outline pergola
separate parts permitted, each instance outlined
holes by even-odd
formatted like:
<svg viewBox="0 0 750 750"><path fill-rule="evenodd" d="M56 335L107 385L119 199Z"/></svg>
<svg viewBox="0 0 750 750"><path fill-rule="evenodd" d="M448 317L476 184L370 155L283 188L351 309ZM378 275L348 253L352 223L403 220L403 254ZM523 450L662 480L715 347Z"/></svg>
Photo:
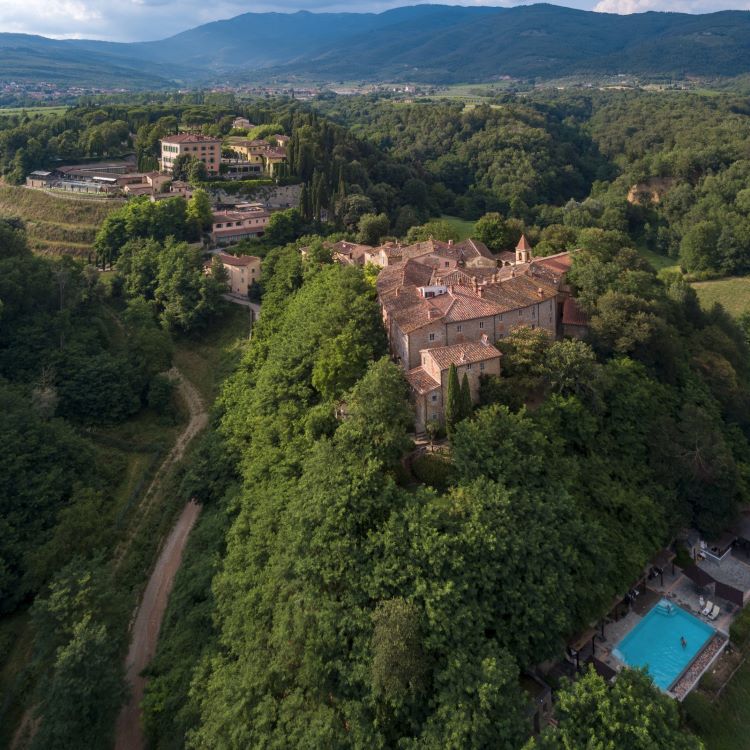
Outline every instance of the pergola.
<svg viewBox="0 0 750 750"><path fill-rule="evenodd" d="M694 564L686 567L683 571L684 574L700 587L704 588L716 583L715 579L706 571Z"/></svg>

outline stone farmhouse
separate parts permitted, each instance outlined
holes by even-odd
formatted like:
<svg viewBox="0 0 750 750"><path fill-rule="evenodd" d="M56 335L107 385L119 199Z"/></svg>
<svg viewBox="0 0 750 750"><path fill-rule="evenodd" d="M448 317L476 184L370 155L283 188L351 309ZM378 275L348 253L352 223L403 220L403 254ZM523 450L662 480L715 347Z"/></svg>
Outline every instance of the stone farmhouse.
<svg viewBox="0 0 750 750"><path fill-rule="evenodd" d="M448 371L453 364L461 377L467 373L473 401L477 402L481 375L500 374L501 353L493 344L518 327L542 328L552 336L560 336L563 309L569 292L565 285L565 274L572 264L569 252L535 260L526 238L522 237L515 252L496 257L480 242L471 239L458 243L429 240L409 246L391 244L378 248L369 248L351 243L337 243L332 249L338 262L359 264L374 263L384 266L377 279L378 296L393 358L405 370L416 408L416 430L421 433L430 421L443 423Z"/></svg>
<svg viewBox="0 0 750 750"><path fill-rule="evenodd" d="M246 296L253 283L259 281L261 276L261 259L256 256L245 255L237 256L222 252L218 252L215 256L220 261L227 272L228 279L227 284L230 293L237 295ZM210 270L210 263L208 269Z"/></svg>

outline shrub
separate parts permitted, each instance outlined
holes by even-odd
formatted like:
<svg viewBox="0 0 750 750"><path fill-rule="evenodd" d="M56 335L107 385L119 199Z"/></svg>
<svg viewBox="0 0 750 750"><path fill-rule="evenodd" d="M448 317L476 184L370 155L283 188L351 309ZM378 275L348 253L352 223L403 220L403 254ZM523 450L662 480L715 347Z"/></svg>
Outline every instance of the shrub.
<svg viewBox="0 0 750 750"><path fill-rule="evenodd" d="M693 564L693 560L688 549L683 546L678 546L676 550L676 556L674 562L678 566L683 569Z"/></svg>
<svg viewBox="0 0 750 750"><path fill-rule="evenodd" d="M172 397L174 389L174 383L166 377L159 374L152 378L149 385L148 398L148 406L159 414L164 415L170 414L172 410Z"/></svg>
<svg viewBox="0 0 750 750"><path fill-rule="evenodd" d="M692 691L685 699L682 704L684 712L691 727L702 734L706 733L712 728L715 708L707 698L697 691Z"/></svg>
<svg viewBox="0 0 750 750"><path fill-rule="evenodd" d="M745 607L730 626L730 640L739 648L745 647L750 639L750 607Z"/></svg>
<svg viewBox="0 0 750 750"><path fill-rule="evenodd" d="M444 491L453 483L455 473L452 463L447 459L435 454L424 454L415 459L412 465L412 471L414 475L421 483L429 485L439 491Z"/></svg>

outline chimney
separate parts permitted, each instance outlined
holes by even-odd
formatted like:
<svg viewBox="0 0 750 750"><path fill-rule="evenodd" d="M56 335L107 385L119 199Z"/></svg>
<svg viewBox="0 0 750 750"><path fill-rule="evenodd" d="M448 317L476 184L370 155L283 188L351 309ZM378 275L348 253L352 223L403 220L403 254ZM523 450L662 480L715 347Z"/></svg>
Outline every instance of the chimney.
<svg viewBox="0 0 750 750"><path fill-rule="evenodd" d="M452 284L451 283L448 287L448 293L452 295L453 295L454 291L454 285Z"/></svg>
<svg viewBox="0 0 750 750"><path fill-rule="evenodd" d="M538 296L541 298L543 298L544 294L543 295L543 290L540 286L537 290Z"/></svg>
<svg viewBox="0 0 750 750"><path fill-rule="evenodd" d="M477 294L480 299L483 298L483 287L478 287L477 292Z"/></svg>
<svg viewBox="0 0 750 750"><path fill-rule="evenodd" d="M474 292L477 292L478 287L478 283L476 277L472 277L472 288Z"/></svg>

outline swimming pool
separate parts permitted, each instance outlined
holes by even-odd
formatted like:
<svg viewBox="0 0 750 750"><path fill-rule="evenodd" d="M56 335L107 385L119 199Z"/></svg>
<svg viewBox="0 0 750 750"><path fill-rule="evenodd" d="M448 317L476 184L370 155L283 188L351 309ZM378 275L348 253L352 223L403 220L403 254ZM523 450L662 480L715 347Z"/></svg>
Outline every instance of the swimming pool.
<svg viewBox="0 0 750 750"><path fill-rule="evenodd" d="M715 629L666 599L662 599L648 613L617 645L613 652L616 657L632 667L646 667L655 684L666 691L694 657L698 654L714 633ZM686 646L682 647L681 638L684 638Z"/></svg>

